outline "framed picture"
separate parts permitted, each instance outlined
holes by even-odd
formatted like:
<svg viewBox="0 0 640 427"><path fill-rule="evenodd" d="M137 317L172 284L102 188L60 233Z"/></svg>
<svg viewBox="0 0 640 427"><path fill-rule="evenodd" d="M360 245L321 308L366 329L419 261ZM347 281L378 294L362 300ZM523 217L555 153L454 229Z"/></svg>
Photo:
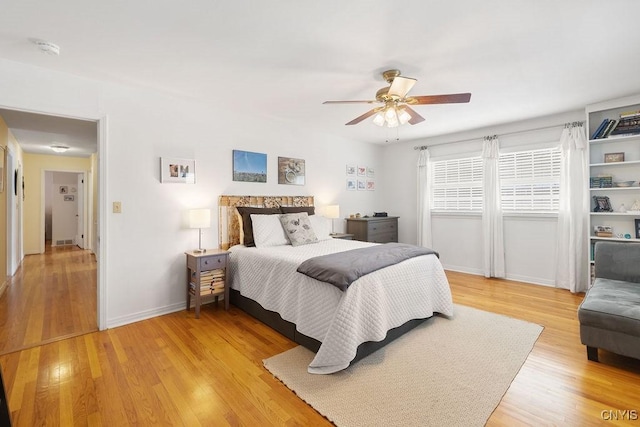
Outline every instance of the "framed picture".
<svg viewBox="0 0 640 427"><path fill-rule="evenodd" d="M640 239L640 219L635 219L635 237L636 239Z"/></svg>
<svg viewBox="0 0 640 427"><path fill-rule="evenodd" d="M267 155L263 153L258 153L239 150L233 150L233 181L267 183Z"/></svg>
<svg viewBox="0 0 640 427"><path fill-rule="evenodd" d="M354 178L347 178L346 181L346 189L350 191L354 191L357 190L357 180Z"/></svg>
<svg viewBox="0 0 640 427"><path fill-rule="evenodd" d="M73 201L75 200L75 196L73 195L64 195L64 201Z"/></svg>
<svg viewBox="0 0 640 427"><path fill-rule="evenodd" d="M305 185L305 161L301 159L290 158L286 157L278 157L278 184L299 185Z"/></svg>
<svg viewBox="0 0 640 427"><path fill-rule="evenodd" d="M4 190L4 184L5 178L4 180L5 171L4 173L5 165L5 151L4 147L0 147L0 192L1 194Z"/></svg>
<svg viewBox="0 0 640 427"><path fill-rule="evenodd" d="M360 176L366 176L367 168L366 166L358 166L357 169L357 175Z"/></svg>
<svg viewBox="0 0 640 427"><path fill-rule="evenodd" d="M368 189L366 187L366 180L360 179L358 179L357 182L357 191L358 189L360 191Z"/></svg>
<svg viewBox="0 0 640 427"><path fill-rule="evenodd" d="M68 186L60 186L59 189L59 193L62 194L67 194L68 192Z"/></svg>
<svg viewBox="0 0 640 427"><path fill-rule="evenodd" d="M613 210L610 203L609 197L605 196L593 196L594 202L595 202L595 206L593 212L612 212Z"/></svg>
<svg viewBox="0 0 640 427"><path fill-rule="evenodd" d="M160 160L160 166L161 170L160 179L161 183L187 183L191 184L195 183L195 160L163 157Z"/></svg>
<svg viewBox="0 0 640 427"><path fill-rule="evenodd" d="M604 163L624 162L624 152L619 152L621 153L605 153L604 156Z"/></svg>
<svg viewBox="0 0 640 427"><path fill-rule="evenodd" d="M375 177L375 169L372 167L367 167L366 172L366 176L369 177Z"/></svg>
<svg viewBox="0 0 640 427"><path fill-rule="evenodd" d="M370 179L367 179L366 182L366 189L370 191L376 190L375 189L375 181Z"/></svg>
<svg viewBox="0 0 640 427"><path fill-rule="evenodd" d="M356 176L357 172L357 166L348 164L347 166L346 164L346 175L349 176Z"/></svg>

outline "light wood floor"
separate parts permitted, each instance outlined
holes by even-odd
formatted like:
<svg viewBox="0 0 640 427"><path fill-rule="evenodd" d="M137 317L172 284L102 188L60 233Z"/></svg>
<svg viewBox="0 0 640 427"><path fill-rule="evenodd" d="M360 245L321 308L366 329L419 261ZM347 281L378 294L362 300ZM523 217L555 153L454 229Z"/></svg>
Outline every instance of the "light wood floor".
<svg viewBox="0 0 640 427"><path fill-rule="evenodd" d="M293 347L293 343L233 307L225 313L221 304L204 306L199 320L194 319L193 312L182 311L101 332L95 332L0 356L13 421L15 426L54 425L228 425L331 425L262 368L261 360ZM565 291L508 281L487 279L458 273L448 273L455 302L542 324L545 328L530 355L488 423L492 426L543 425L575 426L616 425L639 426L640 420L603 421L602 412L620 414L624 410L640 411L640 362L601 352L602 363L589 362L579 340L576 308L582 298ZM34 273L32 277L42 277L43 272Z"/></svg>
<svg viewBox="0 0 640 427"><path fill-rule="evenodd" d="M26 256L0 299L0 355L97 330L96 303L96 261L90 251L80 249L76 246L61 246L53 248L47 243L44 254Z"/></svg>

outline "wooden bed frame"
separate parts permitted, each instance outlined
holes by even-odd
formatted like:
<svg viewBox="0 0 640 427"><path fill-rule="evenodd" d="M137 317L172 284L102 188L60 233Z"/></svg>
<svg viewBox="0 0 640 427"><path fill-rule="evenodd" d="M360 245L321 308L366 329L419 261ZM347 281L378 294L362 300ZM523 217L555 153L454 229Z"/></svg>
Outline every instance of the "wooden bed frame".
<svg viewBox="0 0 640 427"><path fill-rule="evenodd" d="M241 196L221 195L219 199L219 245L221 249L227 249L232 246L240 243L240 231L241 225L235 208L239 206L261 207L296 206L314 206L314 196ZM314 352L318 352L321 342L297 331L295 324L285 320L277 313L263 308L259 303L243 296L236 289L230 289L230 303L249 314L260 321L298 344L303 346ZM369 355L424 322L426 319L413 319L396 328L389 330L386 337L383 341L375 342L371 341L360 344L356 356L351 362L351 364Z"/></svg>

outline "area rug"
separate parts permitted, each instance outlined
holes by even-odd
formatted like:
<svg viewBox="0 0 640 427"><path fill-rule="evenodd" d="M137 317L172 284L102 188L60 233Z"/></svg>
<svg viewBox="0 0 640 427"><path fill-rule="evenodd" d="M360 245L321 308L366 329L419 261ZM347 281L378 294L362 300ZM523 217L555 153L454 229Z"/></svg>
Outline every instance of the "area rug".
<svg viewBox="0 0 640 427"><path fill-rule="evenodd" d="M264 360L264 365L269 371L302 399L337 426L483 426L497 406L531 351L543 328L538 325L456 304L454 317L450 318L435 316L388 345L344 370L330 375L316 375L307 373L307 367L315 354L301 346Z"/></svg>

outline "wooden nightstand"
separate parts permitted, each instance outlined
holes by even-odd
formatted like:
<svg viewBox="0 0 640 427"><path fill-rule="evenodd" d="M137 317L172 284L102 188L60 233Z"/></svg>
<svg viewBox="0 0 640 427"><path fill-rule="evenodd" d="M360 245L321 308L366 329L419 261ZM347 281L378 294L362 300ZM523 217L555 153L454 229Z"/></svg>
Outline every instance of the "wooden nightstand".
<svg viewBox="0 0 640 427"><path fill-rule="evenodd" d="M195 318L199 318L201 305L203 297L215 296L216 303L219 295L224 295L225 310L229 309L229 288L227 282L227 267L229 252L217 249L208 249L204 252L199 252L189 251L185 252L187 259L187 271L186 290L187 294L186 309L190 311L191 296L195 296Z"/></svg>
<svg viewBox="0 0 640 427"><path fill-rule="evenodd" d="M330 234L331 237L334 238L346 240L353 240L354 236L354 234L344 233L336 233L334 234Z"/></svg>

